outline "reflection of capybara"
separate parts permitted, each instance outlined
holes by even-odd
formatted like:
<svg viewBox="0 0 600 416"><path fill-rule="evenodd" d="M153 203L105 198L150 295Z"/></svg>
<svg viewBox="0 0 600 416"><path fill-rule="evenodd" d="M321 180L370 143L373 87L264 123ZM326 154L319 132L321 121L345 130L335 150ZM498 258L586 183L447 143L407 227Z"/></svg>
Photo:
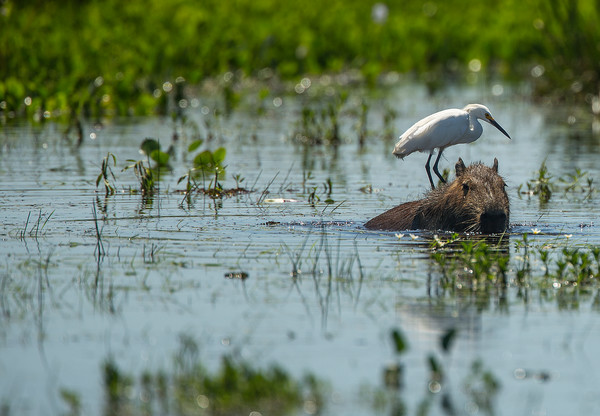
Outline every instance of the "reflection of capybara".
<svg viewBox="0 0 600 416"><path fill-rule="evenodd" d="M456 172L456 179L451 183L442 185L428 193L423 199L405 203L389 210L367 222L364 226L369 229L380 230L396 230L419 229L490 233L504 232L508 227L509 221L509 201L505 189L506 184L498 172L498 162L496 158L492 168L479 163L466 167L460 157L455 166Z"/></svg>

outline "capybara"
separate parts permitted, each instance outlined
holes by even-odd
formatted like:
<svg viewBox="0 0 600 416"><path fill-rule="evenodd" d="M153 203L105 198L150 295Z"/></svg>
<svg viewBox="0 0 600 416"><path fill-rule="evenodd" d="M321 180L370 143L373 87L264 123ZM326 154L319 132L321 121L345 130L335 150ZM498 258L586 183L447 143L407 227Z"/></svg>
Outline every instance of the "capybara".
<svg viewBox="0 0 600 416"><path fill-rule="evenodd" d="M368 221L364 226L369 229L391 231L413 229L442 230L462 232L498 233L507 230L509 223L509 200L505 190L506 184L498 172L498 162L495 157L493 167L488 167L481 163L476 163L466 167L463 161L460 157L455 166L456 172L456 178L452 183L444 184L431 191L422 199L401 204Z"/></svg>

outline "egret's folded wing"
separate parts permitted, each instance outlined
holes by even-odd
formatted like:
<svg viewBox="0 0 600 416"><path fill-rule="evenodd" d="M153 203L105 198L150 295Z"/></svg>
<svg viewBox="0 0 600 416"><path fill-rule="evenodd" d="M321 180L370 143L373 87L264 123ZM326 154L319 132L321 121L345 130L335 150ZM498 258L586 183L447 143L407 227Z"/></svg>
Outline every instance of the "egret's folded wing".
<svg viewBox="0 0 600 416"><path fill-rule="evenodd" d="M463 137L469 126L468 114L462 110L454 109L449 109L431 115L417 122L404 133L400 138L394 149L393 154L399 157L404 157L416 151L430 151L436 148L444 147L456 143L456 139Z"/></svg>

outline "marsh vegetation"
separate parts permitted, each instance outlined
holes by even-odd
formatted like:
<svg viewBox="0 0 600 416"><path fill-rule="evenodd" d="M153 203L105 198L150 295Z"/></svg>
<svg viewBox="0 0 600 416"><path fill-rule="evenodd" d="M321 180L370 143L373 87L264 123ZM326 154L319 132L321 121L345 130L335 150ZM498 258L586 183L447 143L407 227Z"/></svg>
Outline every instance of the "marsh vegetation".
<svg viewBox="0 0 600 416"><path fill-rule="evenodd" d="M0 291L0 414L226 415L231 414L516 414L525 402L530 413L598 414L597 390L600 295L600 235L597 229L598 98L597 4L585 1L509 2L465 8L457 3L333 2L322 4L265 1L211 2L17 1L0 1L0 193L2 197ZM475 144L447 149L447 161L489 162L497 156L511 206L509 230L499 235L412 230L390 232L365 230L364 221L404 201L421 199L427 186L419 156L400 162L391 155L394 137L424 115L471 102L488 103L515 140L507 143L488 131Z"/></svg>

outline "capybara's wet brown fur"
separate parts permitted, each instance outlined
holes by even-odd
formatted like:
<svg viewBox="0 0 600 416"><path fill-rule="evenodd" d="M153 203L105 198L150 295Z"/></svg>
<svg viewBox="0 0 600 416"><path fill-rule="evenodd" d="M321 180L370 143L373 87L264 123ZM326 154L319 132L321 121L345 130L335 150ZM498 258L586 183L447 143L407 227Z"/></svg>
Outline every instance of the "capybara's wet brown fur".
<svg viewBox="0 0 600 416"><path fill-rule="evenodd" d="M462 232L498 233L507 230L509 223L509 201L505 189L506 184L498 172L498 162L496 158L491 168L479 163L474 163L467 168L460 157L455 167L456 171L456 179L451 183L442 185L428 193L423 199L405 203L389 210L367 222L364 226L369 229L394 231L412 229L444 230Z"/></svg>

